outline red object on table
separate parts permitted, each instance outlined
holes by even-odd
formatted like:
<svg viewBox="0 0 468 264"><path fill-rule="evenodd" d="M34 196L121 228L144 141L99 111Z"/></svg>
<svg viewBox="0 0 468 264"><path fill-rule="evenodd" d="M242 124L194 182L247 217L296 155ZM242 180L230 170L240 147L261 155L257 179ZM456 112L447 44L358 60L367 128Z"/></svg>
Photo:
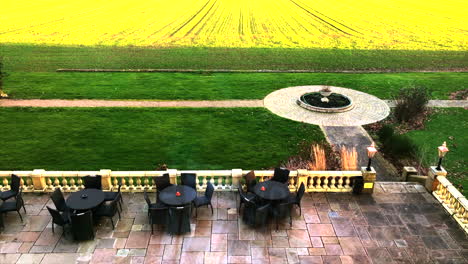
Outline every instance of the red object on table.
<svg viewBox="0 0 468 264"><path fill-rule="evenodd" d="M176 194L176 196L180 196L181 194L181 193L177 191Z"/></svg>
<svg viewBox="0 0 468 264"><path fill-rule="evenodd" d="M261 189L261 191L265 191L266 190L265 186L262 186Z"/></svg>

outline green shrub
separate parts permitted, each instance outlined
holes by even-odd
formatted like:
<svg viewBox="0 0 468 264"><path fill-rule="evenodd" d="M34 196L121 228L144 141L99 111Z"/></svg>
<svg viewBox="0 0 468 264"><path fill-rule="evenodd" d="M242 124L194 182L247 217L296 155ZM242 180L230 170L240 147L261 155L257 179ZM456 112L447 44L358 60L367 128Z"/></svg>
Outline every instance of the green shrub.
<svg viewBox="0 0 468 264"><path fill-rule="evenodd" d="M396 104L394 111L395 117L399 123L408 122L413 121L421 116L425 112L427 104L429 100L429 93L427 89L423 87L412 87L408 88L400 89L399 95L395 98Z"/></svg>
<svg viewBox="0 0 468 264"><path fill-rule="evenodd" d="M417 147L413 141L408 136L404 135L394 134L385 142L385 147L384 145L385 150L389 152L392 155L399 158L402 157L402 158L414 156L417 152Z"/></svg>
<svg viewBox="0 0 468 264"><path fill-rule="evenodd" d="M378 136L380 141L384 144L386 143L388 139L394 135L394 128L390 125L383 125L377 133Z"/></svg>

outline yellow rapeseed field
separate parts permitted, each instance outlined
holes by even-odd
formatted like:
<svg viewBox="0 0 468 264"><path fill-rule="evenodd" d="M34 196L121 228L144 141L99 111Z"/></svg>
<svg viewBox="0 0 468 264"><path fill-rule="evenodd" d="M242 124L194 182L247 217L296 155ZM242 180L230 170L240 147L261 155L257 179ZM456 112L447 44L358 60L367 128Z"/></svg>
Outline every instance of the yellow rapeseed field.
<svg viewBox="0 0 468 264"><path fill-rule="evenodd" d="M318 48L361 49L467 50L468 15L466 15L467 5L465 0L394 0L388 1L374 0L221 0L10 0L0 0L0 43L14 43L66 45L99 45L168 47L181 46L232 47L276 47L295 48L299 47Z"/></svg>

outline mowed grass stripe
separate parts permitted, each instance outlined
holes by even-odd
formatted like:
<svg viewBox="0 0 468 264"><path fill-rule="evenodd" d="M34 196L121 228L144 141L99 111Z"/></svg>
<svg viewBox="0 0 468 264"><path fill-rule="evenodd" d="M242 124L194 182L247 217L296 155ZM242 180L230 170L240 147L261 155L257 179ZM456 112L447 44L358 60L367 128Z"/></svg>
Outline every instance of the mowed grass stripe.
<svg viewBox="0 0 468 264"><path fill-rule="evenodd" d="M148 170L155 169L156 164L165 163L171 168L184 169L259 169L277 166L291 155L296 155L303 144L324 141L324 137L319 127L284 119L272 114L265 109L255 108L229 109L197 109L177 108L167 109L141 108L137 109L119 108L8 108L0 108L0 133L2 137L2 146L0 150L0 170L29 170L36 169L59 170L92 170L96 169L129 170Z"/></svg>
<svg viewBox="0 0 468 264"><path fill-rule="evenodd" d="M467 51L449 51L367 50L310 49L262 48L178 48L102 47L53 46L8 44L1 44L0 53L3 58L4 70L8 72L22 71L43 72L55 72L58 68L91 69L224 69L251 70L267 69L278 70L353 71L355 70L388 71L453 70L468 69ZM229 27L224 19L222 27Z"/></svg>
<svg viewBox="0 0 468 264"><path fill-rule="evenodd" d="M4 90L14 99L110 99L171 100L221 100L244 99L262 99L267 95L275 90L293 86L329 84L335 86L356 89L376 96L383 99L392 99L402 88L412 86L422 86L430 89L431 99L447 99L450 93L459 90L467 89L468 79L468 73L411 73L389 74L341 74L309 73L216 73L210 74L180 73L70 73L11 72L4 81Z"/></svg>

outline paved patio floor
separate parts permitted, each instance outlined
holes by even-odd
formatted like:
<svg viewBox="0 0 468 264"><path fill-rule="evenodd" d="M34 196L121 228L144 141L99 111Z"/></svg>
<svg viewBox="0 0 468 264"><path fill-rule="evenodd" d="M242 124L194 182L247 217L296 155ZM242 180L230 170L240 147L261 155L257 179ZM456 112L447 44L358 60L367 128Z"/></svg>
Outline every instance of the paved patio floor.
<svg viewBox="0 0 468 264"><path fill-rule="evenodd" d="M6 228L0 235L0 263L45 263L49 264L88 263L293 263L444 263L468 263L468 239L464 233L430 194L419 185L400 183L377 183L375 194L355 196L343 193L314 193L305 195L302 202L302 217L294 213L292 229L286 222L276 231L273 225L258 229L253 229L243 224L236 211L236 192L216 192L213 202L215 209L213 216L208 209L199 210L197 218L192 218L192 232L183 236L170 236L159 230L152 236L148 222L143 194L125 194L122 218L113 231L108 219L98 222L96 238L91 241L78 243L65 238L59 226L53 235L50 223L51 219L45 205L54 206L46 194L24 194L27 216L22 224L16 213L9 213L5 219Z"/></svg>

